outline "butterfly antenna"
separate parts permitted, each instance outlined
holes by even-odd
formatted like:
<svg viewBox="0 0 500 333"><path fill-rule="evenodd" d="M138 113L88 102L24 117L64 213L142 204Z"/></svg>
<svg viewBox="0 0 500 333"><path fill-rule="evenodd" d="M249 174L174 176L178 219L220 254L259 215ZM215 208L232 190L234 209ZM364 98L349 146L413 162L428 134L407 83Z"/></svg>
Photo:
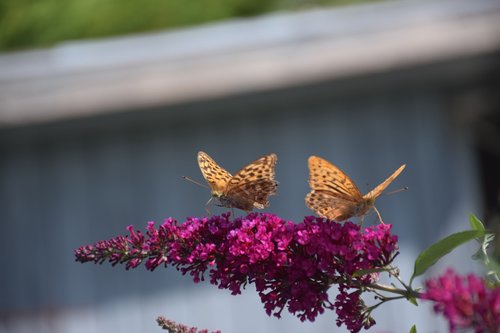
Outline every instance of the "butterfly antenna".
<svg viewBox="0 0 500 333"><path fill-rule="evenodd" d="M410 188L406 187L405 187L389 192L387 192L386 195L389 195L397 193L408 190Z"/></svg>
<svg viewBox="0 0 500 333"><path fill-rule="evenodd" d="M379 219L382 224L385 224L383 220L382 219L381 215L378 210L374 205L373 208L377 215Z"/></svg>
<svg viewBox="0 0 500 333"><path fill-rule="evenodd" d="M209 187L190 178L186 176L182 176L183 179L187 181L191 182L199 186L209 189Z"/></svg>

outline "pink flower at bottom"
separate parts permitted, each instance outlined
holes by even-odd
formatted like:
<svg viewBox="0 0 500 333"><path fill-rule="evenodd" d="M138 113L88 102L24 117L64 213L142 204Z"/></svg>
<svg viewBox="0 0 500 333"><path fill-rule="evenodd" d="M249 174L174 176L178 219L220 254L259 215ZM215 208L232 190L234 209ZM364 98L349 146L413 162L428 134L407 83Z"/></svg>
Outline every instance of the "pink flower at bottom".
<svg viewBox="0 0 500 333"><path fill-rule="evenodd" d="M500 287L490 288L487 285L485 280L472 274L465 276L459 276L452 269L448 269L444 274L436 279L431 279L426 281L426 291L421 295L421 299L429 300L435 302L433 310L437 313L442 313L446 318L449 324L450 332L455 332L459 329L473 329L477 333L500 333Z"/></svg>

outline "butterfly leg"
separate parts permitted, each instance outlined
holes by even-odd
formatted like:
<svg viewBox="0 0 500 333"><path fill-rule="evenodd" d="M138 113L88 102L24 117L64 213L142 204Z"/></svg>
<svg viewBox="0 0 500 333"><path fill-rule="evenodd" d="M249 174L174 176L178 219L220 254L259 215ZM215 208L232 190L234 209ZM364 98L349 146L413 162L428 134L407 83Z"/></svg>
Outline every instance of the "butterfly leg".
<svg viewBox="0 0 500 333"><path fill-rule="evenodd" d="M375 206L373 206L373 208L377 215L379 219L382 224L385 224L381 216L381 215Z"/></svg>
<svg viewBox="0 0 500 333"><path fill-rule="evenodd" d="M212 215L210 210L209 207L210 206L213 199L213 197L211 197L207 202L205 205L205 209L209 216Z"/></svg>
<svg viewBox="0 0 500 333"><path fill-rule="evenodd" d="M359 217L360 221L360 227L362 227L364 222L364 217L366 216L362 215L363 216Z"/></svg>

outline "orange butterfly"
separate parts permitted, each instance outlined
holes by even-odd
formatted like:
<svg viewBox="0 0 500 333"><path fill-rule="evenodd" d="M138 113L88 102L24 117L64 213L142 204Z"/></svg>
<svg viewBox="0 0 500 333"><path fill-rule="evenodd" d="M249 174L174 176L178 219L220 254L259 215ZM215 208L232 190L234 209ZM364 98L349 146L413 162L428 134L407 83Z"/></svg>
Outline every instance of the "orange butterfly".
<svg viewBox="0 0 500 333"><path fill-rule="evenodd" d="M200 169L210 188L212 197L207 203L207 206L215 197L219 202L219 206L229 208L237 208L249 212L255 208L262 209L269 206L268 197L276 193L278 182L274 179L275 175L275 166L277 162L277 156L273 154L266 155L247 165L239 171L233 176L228 172L217 164L208 154L201 151L198 154L198 162Z"/></svg>
<svg viewBox="0 0 500 333"><path fill-rule="evenodd" d="M312 190L305 196L306 206L322 217L339 222L355 216L362 217L367 214L370 209L374 209L383 224L383 221L380 214L374 205L377 198L400 173L402 172L406 165L402 165L390 176L383 182L367 194L362 195L357 187L351 179L341 170L329 162L319 157L311 156L308 161L310 173L309 178L309 184Z"/></svg>

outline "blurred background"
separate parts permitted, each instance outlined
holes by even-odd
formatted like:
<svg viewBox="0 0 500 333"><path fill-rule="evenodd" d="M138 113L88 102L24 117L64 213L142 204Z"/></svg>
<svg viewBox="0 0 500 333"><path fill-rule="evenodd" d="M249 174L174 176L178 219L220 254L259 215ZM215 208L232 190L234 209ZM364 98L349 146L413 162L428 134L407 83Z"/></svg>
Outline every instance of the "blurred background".
<svg viewBox="0 0 500 333"><path fill-rule="evenodd" d="M236 297L207 283L196 284L173 269L159 269L152 273L142 267L126 272L123 267L75 263L73 249L125 233L127 224L143 230L149 220L159 222L170 216L182 221L188 216L203 216L209 192L181 179L184 175L202 181L195 154L202 149L231 173L266 153L277 153L279 190L267 211L298 222L311 213L303 203L308 189L307 158L314 153L341 167L365 194L405 162L408 166L387 191L408 186L410 190L378 199L377 207L400 239L401 253L396 260L404 280L409 280L417 253L444 236L468 228L468 214L474 213L492 228L498 228L500 197L500 4L498 0L381 1L359 4L355 1L259 0L178 1L0 0L0 312L0 332L161 332L154 319L160 315L193 326L228 332L346 332L335 325L335 313L327 312L314 323L304 323L286 314L281 320L267 317L252 285ZM401 301L376 309L374 332L407 332L414 323L420 332L446 332L445 322L434 316L430 307ZM470 243L451 254L430 270L426 277L435 276L451 265L461 273L484 271L470 260L476 246ZM365 224L377 224L375 213L365 218ZM214 206L213 213L225 211Z"/></svg>

